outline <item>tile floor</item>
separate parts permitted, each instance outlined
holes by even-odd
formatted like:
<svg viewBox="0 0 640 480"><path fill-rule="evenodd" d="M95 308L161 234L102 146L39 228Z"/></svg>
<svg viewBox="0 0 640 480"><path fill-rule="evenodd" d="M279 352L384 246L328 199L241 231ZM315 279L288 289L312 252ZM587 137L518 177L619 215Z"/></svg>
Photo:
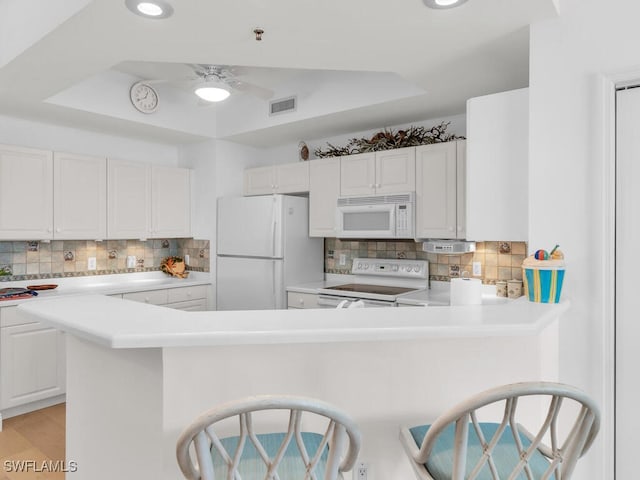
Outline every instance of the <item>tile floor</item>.
<svg viewBox="0 0 640 480"><path fill-rule="evenodd" d="M61 471L48 471L56 469L56 461L59 470L64 467L65 451L65 404L60 404L23 415L5 419L3 423L3 430L0 434L0 480L64 480L65 474ZM32 462L24 465L20 471L20 460ZM29 468L24 472L24 466Z"/></svg>

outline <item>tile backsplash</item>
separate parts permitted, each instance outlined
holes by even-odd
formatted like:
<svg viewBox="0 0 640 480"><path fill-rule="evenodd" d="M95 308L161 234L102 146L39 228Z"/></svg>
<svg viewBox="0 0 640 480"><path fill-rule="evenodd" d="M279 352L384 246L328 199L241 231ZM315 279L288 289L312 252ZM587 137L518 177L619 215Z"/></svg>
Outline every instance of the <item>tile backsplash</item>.
<svg viewBox="0 0 640 480"><path fill-rule="evenodd" d="M168 256L190 256L188 270L209 271L210 248L208 240L186 239L155 239L153 240L110 240L102 241L54 240L50 242L32 241L0 241L0 281L26 280L70 276L97 275L158 270L162 259ZM137 268L126 268L127 256L136 256ZM96 257L96 270L88 270L88 257Z"/></svg>
<svg viewBox="0 0 640 480"><path fill-rule="evenodd" d="M476 252L459 255L445 255L422 252L422 242L416 242L412 240L379 240L375 241L361 240L343 240L332 238L325 238L325 272L336 274L350 274L353 258L375 258L414 259L429 260L430 280L443 281L448 281L452 278L461 276L462 272L468 271L471 276L473 262L480 262L482 267L482 283L493 284L498 280L522 279L521 265L526 256L527 247L525 242L476 242ZM340 265L340 255L345 255L345 265Z"/></svg>

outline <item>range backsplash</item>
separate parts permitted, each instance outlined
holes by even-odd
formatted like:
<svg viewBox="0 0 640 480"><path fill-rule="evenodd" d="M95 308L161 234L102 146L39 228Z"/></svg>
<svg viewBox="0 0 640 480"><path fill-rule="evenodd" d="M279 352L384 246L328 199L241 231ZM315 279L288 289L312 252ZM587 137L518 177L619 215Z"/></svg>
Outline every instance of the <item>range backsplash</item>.
<svg viewBox="0 0 640 480"><path fill-rule="evenodd" d="M209 272L210 245L208 240L189 239L119 240L94 241L62 240L54 240L50 242L34 241L0 241L0 272L4 272L0 277L0 281L33 280L47 278L126 273L159 270L162 259L168 256L190 256L189 270ZM126 257L136 255L137 263L136 268L126 268ZM88 257L96 257L96 270L87 270Z"/></svg>
<svg viewBox="0 0 640 480"><path fill-rule="evenodd" d="M473 262L480 262L482 266L482 283L493 284L498 280L522 279L521 265L526 255L527 247L525 242L476 242L476 252L459 255L444 255L422 252L422 242L416 242L412 240L380 240L376 241L360 240L342 240L334 238L325 238L325 272L335 274L349 274L351 270L352 260L356 258L419 259L429 261L430 276L431 280L440 281L450 281L451 278L460 277L463 271L468 271L471 276ZM339 265L340 254L345 255L346 260L345 265Z"/></svg>

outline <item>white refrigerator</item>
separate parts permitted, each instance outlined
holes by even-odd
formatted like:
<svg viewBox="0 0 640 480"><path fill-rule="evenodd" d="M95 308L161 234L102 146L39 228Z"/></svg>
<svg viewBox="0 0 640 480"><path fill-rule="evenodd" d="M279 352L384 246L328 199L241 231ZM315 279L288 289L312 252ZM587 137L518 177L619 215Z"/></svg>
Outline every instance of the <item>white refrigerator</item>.
<svg viewBox="0 0 640 480"><path fill-rule="evenodd" d="M218 310L249 310L286 308L286 286L322 280L324 276L324 247L322 238L310 238L308 222L308 199L303 197L279 195L243 197L219 197L217 205L217 232L216 301Z"/></svg>

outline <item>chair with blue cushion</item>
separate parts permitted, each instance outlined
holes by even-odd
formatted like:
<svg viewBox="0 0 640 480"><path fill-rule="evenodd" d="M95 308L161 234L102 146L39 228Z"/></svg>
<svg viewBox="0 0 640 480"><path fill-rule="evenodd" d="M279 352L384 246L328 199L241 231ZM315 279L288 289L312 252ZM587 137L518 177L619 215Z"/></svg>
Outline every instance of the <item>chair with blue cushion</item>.
<svg viewBox="0 0 640 480"><path fill-rule="evenodd" d="M501 386L481 393L459 404L440 416L433 424L401 429L400 439L419 480L569 480L573 472L578 459L589 449L599 429L599 411L593 401L581 391L571 386L548 382L529 382ZM525 402L536 412L546 410L546 414L540 419L538 428L532 433L519 423L518 406ZM496 423L482 421L487 414L487 406L491 414L498 412L499 419ZM532 409L528 408L526 413L531 419Z"/></svg>
<svg viewBox="0 0 640 480"><path fill-rule="evenodd" d="M360 432L351 418L333 406L321 401L304 397L263 395L250 397L220 405L202 414L183 431L177 442L177 460L183 475L189 480L333 480L342 479L342 473L351 470L357 458L360 447ZM257 418L269 411L278 411L286 416L286 425L274 432L270 427L267 432L257 433L275 422L273 418ZM229 428L229 418L238 434L221 438L216 431L220 428ZM314 425L313 431L304 431L303 416L305 424Z"/></svg>

